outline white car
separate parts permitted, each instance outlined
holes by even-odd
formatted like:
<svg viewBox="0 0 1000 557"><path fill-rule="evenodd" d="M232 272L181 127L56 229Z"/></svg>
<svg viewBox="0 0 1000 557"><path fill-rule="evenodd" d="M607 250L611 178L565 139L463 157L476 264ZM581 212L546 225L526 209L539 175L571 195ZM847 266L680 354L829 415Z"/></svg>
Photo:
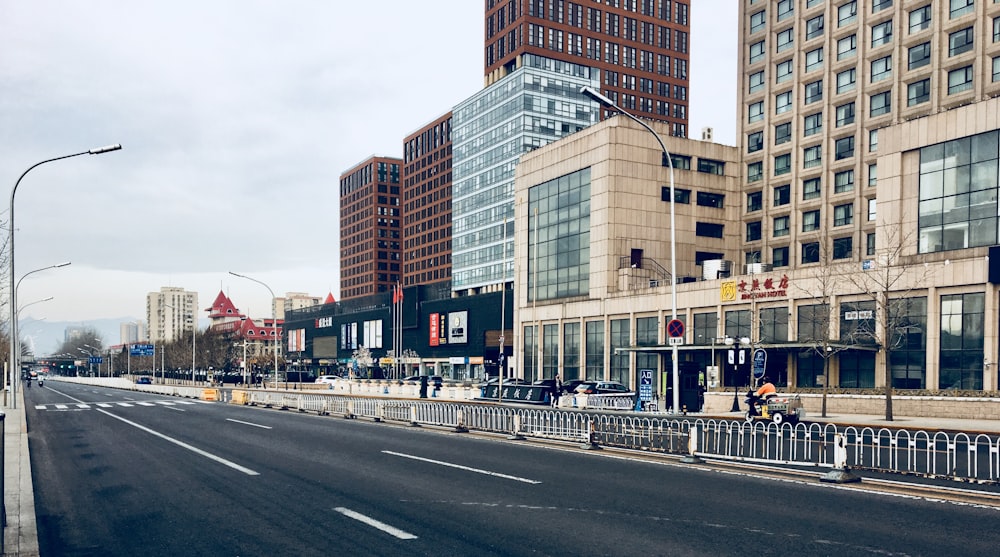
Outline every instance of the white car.
<svg viewBox="0 0 1000 557"><path fill-rule="evenodd" d="M320 384L331 384L331 385L335 383L343 380L343 378L339 376L331 375L322 375L317 378L313 383Z"/></svg>

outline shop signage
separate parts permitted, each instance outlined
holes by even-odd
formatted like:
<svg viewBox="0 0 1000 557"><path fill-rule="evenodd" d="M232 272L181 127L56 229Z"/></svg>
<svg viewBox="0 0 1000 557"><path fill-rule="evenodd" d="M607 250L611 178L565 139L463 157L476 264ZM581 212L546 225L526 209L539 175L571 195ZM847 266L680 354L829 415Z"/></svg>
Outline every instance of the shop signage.
<svg viewBox="0 0 1000 557"><path fill-rule="evenodd" d="M744 280L740 280L735 284L741 300L788 297L787 290L791 281L787 275L782 275L778 280L770 277L762 279L755 276L750 281Z"/></svg>

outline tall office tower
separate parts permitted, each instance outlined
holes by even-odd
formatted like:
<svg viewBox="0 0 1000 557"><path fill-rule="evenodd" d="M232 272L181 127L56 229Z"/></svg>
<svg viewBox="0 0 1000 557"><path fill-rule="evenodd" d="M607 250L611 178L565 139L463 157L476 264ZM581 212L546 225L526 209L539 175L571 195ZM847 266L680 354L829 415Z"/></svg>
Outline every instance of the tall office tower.
<svg viewBox="0 0 1000 557"><path fill-rule="evenodd" d="M525 55L533 55L598 69L602 75L601 91L625 109L641 117L668 122L672 136L687 137L689 15L689 3L669 0L609 0L605 2L550 0L486 0L485 65L485 81L487 86L497 82L524 65Z"/></svg>
<svg viewBox="0 0 1000 557"><path fill-rule="evenodd" d="M162 287L160 292L147 293L147 318L149 339L153 343L172 342L182 338L185 332L195 330L198 314L198 293L185 291L182 287Z"/></svg>
<svg viewBox="0 0 1000 557"><path fill-rule="evenodd" d="M741 31L739 104L741 108L738 137L745 161L743 221L747 232L745 262L762 262L784 267L870 258L876 251L876 194L879 172L879 140L879 129L954 110L952 136L957 140L969 115L956 109L1000 94L1000 5L994 0L740 0ZM936 217L939 231L949 227L940 223L942 209L930 210L932 199L946 199L929 191L920 193L921 242L930 244L932 234L922 229ZM995 222L988 244L963 240L964 247L997 243ZM938 132L932 142L929 132L923 140L928 144L950 139ZM894 168L884 168L883 178L897 175ZM946 203L970 204L960 196ZM919 247L920 252L937 251L930 245ZM898 159L888 159L883 164L898 164Z"/></svg>
<svg viewBox="0 0 1000 557"><path fill-rule="evenodd" d="M456 296L496 291L513 280L514 181L516 164L522 154L576 132L594 123L597 117L597 104L579 93L583 86L599 87L599 71L591 67L563 62L532 54L524 54L519 59L519 68L453 108L454 180L453 192L452 289Z"/></svg>
<svg viewBox="0 0 1000 557"><path fill-rule="evenodd" d="M452 113L448 112L409 135L404 139L402 204L403 214L403 285L408 286L446 281L451 278L452 226Z"/></svg>
<svg viewBox="0 0 1000 557"><path fill-rule="evenodd" d="M396 158L372 156L341 175L340 180L340 226L341 298L345 300L391 291L391 287L401 280L401 244L400 169L403 161Z"/></svg>
<svg viewBox="0 0 1000 557"><path fill-rule="evenodd" d="M120 323L120 342L123 344L132 344L147 340L145 325L145 323L140 321L128 322Z"/></svg>

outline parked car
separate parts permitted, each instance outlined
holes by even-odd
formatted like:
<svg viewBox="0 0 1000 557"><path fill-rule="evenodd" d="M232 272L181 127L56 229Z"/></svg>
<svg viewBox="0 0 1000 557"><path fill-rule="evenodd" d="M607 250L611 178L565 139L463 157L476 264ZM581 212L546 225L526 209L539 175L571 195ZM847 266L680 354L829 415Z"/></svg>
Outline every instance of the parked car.
<svg viewBox="0 0 1000 557"><path fill-rule="evenodd" d="M152 381L150 377L144 376L136 379L136 384L144 385L148 385L152 384Z"/></svg>
<svg viewBox="0 0 1000 557"><path fill-rule="evenodd" d="M434 375L436 376L427 376L428 385L434 387L440 388L443 384L444 381L442 376ZM403 381L408 382L420 382L422 376L416 375L404 377Z"/></svg>
<svg viewBox="0 0 1000 557"><path fill-rule="evenodd" d="M579 384L587 382L585 380L575 379L574 380L564 381L562 387L562 391L564 394L573 393Z"/></svg>
<svg viewBox="0 0 1000 557"><path fill-rule="evenodd" d="M333 384L339 381L343 381L342 377L334 375L320 375L313 383L320 384Z"/></svg>
<svg viewBox="0 0 1000 557"><path fill-rule="evenodd" d="M616 381L587 381L581 383L575 387L574 392L582 394L635 394L630 389L621 383Z"/></svg>
<svg viewBox="0 0 1000 557"><path fill-rule="evenodd" d="M503 381L503 385L528 385L530 382L526 380L519 378L505 378ZM487 386L496 385L498 380L496 377L493 377L488 380L479 386Z"/></svg>

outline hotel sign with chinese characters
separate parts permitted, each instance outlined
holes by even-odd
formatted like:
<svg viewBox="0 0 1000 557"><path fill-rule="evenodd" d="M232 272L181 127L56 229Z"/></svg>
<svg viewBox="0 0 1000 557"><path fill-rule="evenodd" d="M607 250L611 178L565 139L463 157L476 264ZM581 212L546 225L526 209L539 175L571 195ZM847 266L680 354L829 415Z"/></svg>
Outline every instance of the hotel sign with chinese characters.
<svg viewBox="0 0 1000 557"><path fill-rule="evenodd" d="M755 276L749 280L743 279L736 281L724 281L720 288L720 297L722 301L748 300L770 298L780 298L789 296L787 292L790 282L789 276L783 275L777 279L772 277L764 278L759 278Z"/></svg>

